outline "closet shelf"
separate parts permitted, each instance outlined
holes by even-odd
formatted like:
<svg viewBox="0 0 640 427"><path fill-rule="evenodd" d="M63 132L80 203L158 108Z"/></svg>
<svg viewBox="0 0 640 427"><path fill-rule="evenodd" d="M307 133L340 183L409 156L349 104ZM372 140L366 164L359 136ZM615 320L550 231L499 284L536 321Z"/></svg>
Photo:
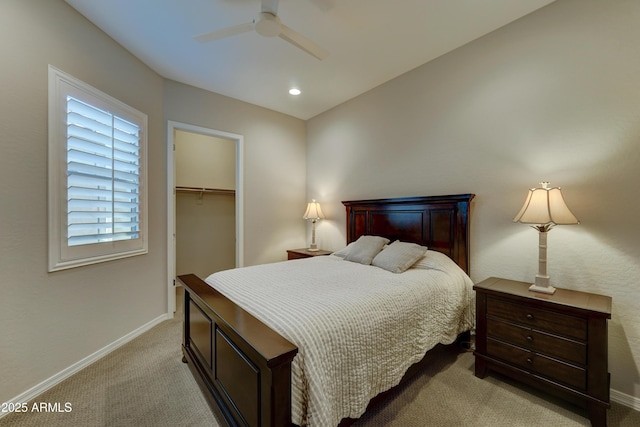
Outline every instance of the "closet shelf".
<svg viewBox="0 0 640 427"><path fill-rule="evenodd" d="M225 189L220 189L201 187L192 187L176 186L175 189L178 192L191 192L198 193L201 195L205 193L226 194L235 194L235 190Z"/></svg>

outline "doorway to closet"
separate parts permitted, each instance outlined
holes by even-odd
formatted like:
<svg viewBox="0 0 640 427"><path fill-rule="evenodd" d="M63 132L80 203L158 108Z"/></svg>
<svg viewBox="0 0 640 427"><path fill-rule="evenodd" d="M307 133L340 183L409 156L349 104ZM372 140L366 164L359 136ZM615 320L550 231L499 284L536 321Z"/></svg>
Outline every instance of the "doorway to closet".
<svg viewBox="0 0 640 427"><path fill-rule="evenodd" d="M243 266L242 213L242 136L172 121L168 122L168 192L169 196L168 239L168 313L175 312L176 275L193 273L204 279L213 272Z"/></svg>

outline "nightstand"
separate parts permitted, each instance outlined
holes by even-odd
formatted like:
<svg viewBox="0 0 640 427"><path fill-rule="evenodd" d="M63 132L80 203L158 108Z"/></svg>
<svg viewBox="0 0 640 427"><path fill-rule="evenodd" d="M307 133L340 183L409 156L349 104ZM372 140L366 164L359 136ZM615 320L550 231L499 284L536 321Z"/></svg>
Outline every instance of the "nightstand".
<svg viewBox="0 0 640 427"><path fill-rule="evenodd" d="M295 249L287 250L288 260L315 257L313 256L323 256L328 255L332 253L332 251L322 250L314 251L310 251L306 248L299 249Z"/></svg>
<svg viewBox="0 0 640 427"><path fill-rule="evenodd" d="M593 427L606 426L606 410L610 407L607 336L607 319L611 319L611 298L606 296L559 288L551 295L532 292L528 290L530 283L521 282L498 278L489 278L475 285L476 297L476 330L475 375L483 379L490 369L559 397L586 409Z"/></svg>

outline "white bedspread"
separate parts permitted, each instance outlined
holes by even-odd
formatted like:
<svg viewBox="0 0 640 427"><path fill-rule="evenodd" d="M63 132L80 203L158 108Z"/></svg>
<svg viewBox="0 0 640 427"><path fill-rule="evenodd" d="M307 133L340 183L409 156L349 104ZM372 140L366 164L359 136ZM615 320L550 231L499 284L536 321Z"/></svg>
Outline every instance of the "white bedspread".
<svg viewBox="0 0 640 427"><path fill-rule="evenodd" d="M411 269L398 275L379 268L346 261L333 255L242 268L215 273L206 279L209 284L296 345L300 349L292 364L292 422L301 426L336 426L343 417L357 418L363 414L371 398L398 384L408 367L422 358L427 351L439 343L448 344L453 342L458 334L472 327L474 321L473 284L466 274L453 263L434 262L435 269Z"/></svg>

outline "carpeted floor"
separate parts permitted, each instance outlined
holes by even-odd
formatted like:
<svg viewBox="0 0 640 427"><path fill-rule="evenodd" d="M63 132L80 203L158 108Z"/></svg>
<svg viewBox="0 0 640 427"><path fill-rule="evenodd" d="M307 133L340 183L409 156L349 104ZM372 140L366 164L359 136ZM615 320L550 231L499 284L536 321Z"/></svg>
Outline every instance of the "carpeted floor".
<svg viewBox="0 0 640 427"><path fill-rule="evenodd" d="M181 318L179 313L175 319L164 322L39 396L35 402L71 404L71 412L38 412L16 413L0 418L0 426L51 427L90 426L217 426L216 421L188 368L181 360ZM548 426L559 427L590 426L582 411L500 377L491 375L482 381L473 375L473 357L471 353L445 350L439 351L433 363L406 385L392 392L377 408L368 411L353 427L493 426ZM640 427L640 413L624 406L614 403L608 413L608 426L613 427Z"/></svg>
<svg viewBox="0 0 640 427"><path fill-rule="evenodd" d="M0 426L66 427L77 426L205 426L216 425L214 416L191 374L187 365L181 362L181 322L178 316L173 320L165 321L39 396L35 402L71 404L71 413L44 413L34 412L10 414L0 420Z"/></svg>
<svg viewBox="0 0 640 427"><path fill-rule="evenodd" d="M355 423L353 427L371 427L388 426L392 427L409 426L451 427L456 426L493 427L522 427L545 426L561 427L590 426L586 413L580 409L496 374L492 374L481 380L474 376L474 359L471 352L461 353L444 349L430 365L410 382L394 392L381 406L366 413ZM614 402L608 413L608 427L625 427L640 426L640 413Z"/></svg>

